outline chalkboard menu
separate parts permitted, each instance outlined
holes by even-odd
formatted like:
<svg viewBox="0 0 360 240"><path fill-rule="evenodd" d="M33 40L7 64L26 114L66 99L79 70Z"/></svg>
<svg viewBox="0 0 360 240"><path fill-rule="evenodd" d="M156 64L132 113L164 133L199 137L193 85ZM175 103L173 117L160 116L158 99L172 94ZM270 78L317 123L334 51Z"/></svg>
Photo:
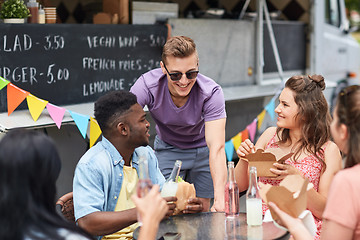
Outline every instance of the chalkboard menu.
<svg viewBox="0 0 360 240"><path fill-rule="evenodd" d="M37 97L48 101L58 106L90 102L94 101L100 96L109 91L123 89L128 90L141 74L158 67L161 59L161 51L167 36L167 28L163 25L109 25L65 24L42 25L38 24L0 24L0 75L18 87L29 92ZM2 89L0 93L0 112L7 111L6 89ZM20 108L26 107L24 102Z"/></svg>

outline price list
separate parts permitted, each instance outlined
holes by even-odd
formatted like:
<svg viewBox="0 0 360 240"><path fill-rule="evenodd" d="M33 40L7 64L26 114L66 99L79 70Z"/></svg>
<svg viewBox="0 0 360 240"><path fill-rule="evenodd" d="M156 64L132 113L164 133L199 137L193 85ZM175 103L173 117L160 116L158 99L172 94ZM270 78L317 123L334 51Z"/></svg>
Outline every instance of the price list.
<svg viewBox="0 0 360 240"><path fill-rule="evenodd" d="M128 90L141 74L160 66L161 52L167 36L167 27L160 25L95 25L81 24L36 25L34 24L14 25L1 24L0 29L0 75L18 87L30 92L40 98L45 99L57 105L65 105L92 102L108 91L124 89ZM0 112L6 111L6 91L0 91Z"/></svg>

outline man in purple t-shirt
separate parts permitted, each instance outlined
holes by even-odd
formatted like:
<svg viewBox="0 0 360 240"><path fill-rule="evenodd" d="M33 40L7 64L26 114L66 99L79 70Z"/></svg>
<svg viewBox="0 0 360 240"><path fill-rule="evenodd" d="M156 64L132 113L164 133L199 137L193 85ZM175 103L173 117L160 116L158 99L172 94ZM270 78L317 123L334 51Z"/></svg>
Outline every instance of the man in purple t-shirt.
<svg viewBox="0 0 360 240"><path fill-rule="evenodd" d="M194 183L197 195L203 202L204 211L208 211L210 207L210 199L214 197L213 211L224 211L224 191L227 175L225 151L225 128L226 120L225 101L221 87L211 79L199 73L198 55L194 41L188 37L177 36L169 39L164 46L160 64L161 68L155 69L143 74L135 83L130 90L137 96L138 103L143 107L147 105L149 111L156 124L156 130L157 134L154 144L155 153L159 161L159 166L165 178L169 176L176 160L182 160L181 176L188 182Z"/></svg>

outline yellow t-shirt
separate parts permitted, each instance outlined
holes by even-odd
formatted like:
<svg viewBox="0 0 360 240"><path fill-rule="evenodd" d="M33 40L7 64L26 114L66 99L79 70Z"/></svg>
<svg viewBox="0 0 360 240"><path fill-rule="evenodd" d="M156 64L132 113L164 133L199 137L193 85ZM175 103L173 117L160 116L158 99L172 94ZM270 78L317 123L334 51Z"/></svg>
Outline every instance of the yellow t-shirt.
<svg viewBox="0 0 360 240"><path fill-rule="evenodd" d="M118 199L115 209L115 211L121 211L136 207L134 206L136 205L132 202L131 197L136 191L136 187L138 180L138 176L135 168L128 166L123 166L123 178L122 187ZM106 240L110 239L123 240L133 239L133 231L138 227L138 223L135 223L117 232L110 235L105 236L101 239Z"/></svg>

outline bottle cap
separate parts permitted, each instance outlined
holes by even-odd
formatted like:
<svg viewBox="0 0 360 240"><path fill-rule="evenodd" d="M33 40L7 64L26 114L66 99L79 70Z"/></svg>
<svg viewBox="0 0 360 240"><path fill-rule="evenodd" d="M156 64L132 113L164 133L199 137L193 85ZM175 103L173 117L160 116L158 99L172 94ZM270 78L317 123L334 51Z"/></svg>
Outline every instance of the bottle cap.
<svg viewBox="0 0 360 240"><path fill-rule="evenodd" d="M39 14L45 14L45 12L42 5L40 3L39 8Z"/></svg>
<svg viewBox="0 0 360 240"><path fill-rule="evenodd" d="M29 0L27 4L28 7L38 7L39 5L39 3L35 0Z"/></svg>
<svg viewBox="0 0 360 240"><path fill-rule="evenodd" d="M232 161L228 161L228 167L234 167L234 162Z"/></svg>

